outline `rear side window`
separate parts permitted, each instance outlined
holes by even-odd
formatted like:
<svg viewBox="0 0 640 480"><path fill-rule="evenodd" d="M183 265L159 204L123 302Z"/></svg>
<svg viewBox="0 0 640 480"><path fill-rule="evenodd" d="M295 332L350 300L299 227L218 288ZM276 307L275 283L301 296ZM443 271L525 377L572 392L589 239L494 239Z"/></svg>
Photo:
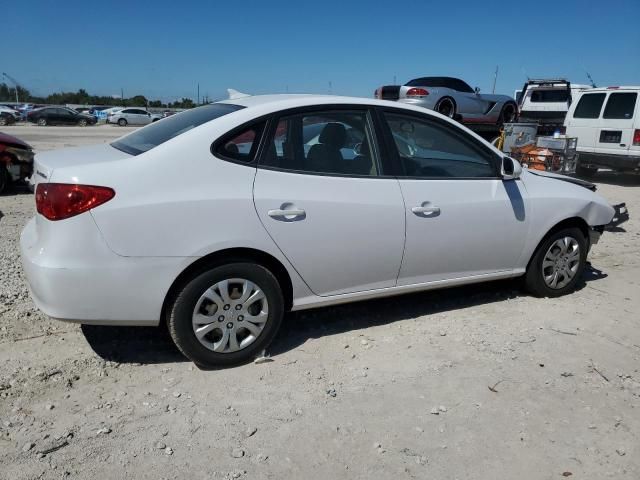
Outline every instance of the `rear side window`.
<svg viewBox="0 0 640 480"><path fill-rule="evenodd" d="M251 162L255 157L256 152L264 126L264 122L249 127L242 131L233 133L223 138L214 145L215 153L224 158L247 163Z"/></svg>
<svg viewBox="0 0 640 480"><path fill-rule="evenodd" d="M563 102L567 102L569 99L569 94L568 90L564 89L562 90L534 90L531 94L530 101L534 103L544 103Z"/></svg>
<svg viewBox="0 0 640 480"><path fill-rule="evenodd" d="M192 109L166 118L159 122L152 123L146 127L138 130L112 143L111 146L130 154L137 155L147 151L185 132L212 120L244 108L243 106L221 103L212 104Z"/></svg>
<svg viewBox="0 0 640 480"><path fill-rule="evenodd" d="M584 94L580 99L573 116L575 118L595 119L599 117L600 113L606 94L604 93L596 93L592 94Z"/></svg>
<svg viewBox="0 0 640 480"><path fill-rule="evenodd" d="M604 111L603 118L608 119L631 119L634 113L637 96L637 93L630 93L612 93L609 97Z"/></svg>
<svg viewBox="0 0 640 480"><path fill-rule="evenodd" d="M288 116L280 118L274 132L271 134L262 165L283 170L331 175L377 176L378 171L372 147L373 141L366 111L326 111Z"/></svg>

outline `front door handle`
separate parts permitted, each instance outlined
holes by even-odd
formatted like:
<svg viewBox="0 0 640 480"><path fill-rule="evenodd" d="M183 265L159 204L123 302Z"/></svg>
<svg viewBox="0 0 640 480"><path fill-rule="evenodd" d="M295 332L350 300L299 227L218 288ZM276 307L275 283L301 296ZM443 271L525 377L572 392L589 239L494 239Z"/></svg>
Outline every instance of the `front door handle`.
<svg viewBox="0 0 640 480"><path fill-rule="evenodd" d="M279 209L274 209L267 212L268 216L276 219L288 221L305 219L306 213L304 209L294 208L296 207L291 208L290 205L285 204Z"/></svg>
<svg viewBox="0 0 640 480"><path fill-rule="evenodd" d="M411 209L413 213L419 216L438 216L440 213L440 208L436 206L428 205L424 205L420 206L416 206Z"/></svg>

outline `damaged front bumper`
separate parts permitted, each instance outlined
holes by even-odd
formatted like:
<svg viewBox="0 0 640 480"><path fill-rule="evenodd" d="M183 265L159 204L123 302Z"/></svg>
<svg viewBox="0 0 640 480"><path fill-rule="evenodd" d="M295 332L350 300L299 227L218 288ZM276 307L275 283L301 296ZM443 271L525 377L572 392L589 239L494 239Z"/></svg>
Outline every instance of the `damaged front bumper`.
<svg viewBox="0 0 640 480"><path fill-rule="evenodd" d="M629 214L625 202L611 206L616 210L610 223L606 225L594 226L589 229L589 243L590 247L597 244L602 234L606 230L613 231L623 223L629 220Z"/></svg>

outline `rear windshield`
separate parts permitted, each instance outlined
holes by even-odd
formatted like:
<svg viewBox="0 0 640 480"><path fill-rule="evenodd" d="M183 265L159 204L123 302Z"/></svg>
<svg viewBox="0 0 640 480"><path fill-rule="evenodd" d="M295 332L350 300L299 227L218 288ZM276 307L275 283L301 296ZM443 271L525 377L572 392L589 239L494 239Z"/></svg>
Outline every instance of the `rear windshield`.
<svg viewBox="0 0 640 480"><path fill-rule="evenodd" d="M539 103L548 103L561 102L563 103L569 101L569 92L567 88L559 90L534 90L531 94L530 102Z"/></svg>
<svg viewBox="0 0 640 480"><path fill-rule="evenodd" d="M225 115L244 108L243 106L221 103L215 103L190 110L168 117L160 121L151 124L111 144L115 148L133 155L137 155L145 152L185 132L205 123Z"/></svg>
<svg viewBox="0 0 640 480"><path fill-rule="evenodd" d="M632 119L636 103L637 93L612 93L609 97L604 111L603 118L608 119Z"/></svg>

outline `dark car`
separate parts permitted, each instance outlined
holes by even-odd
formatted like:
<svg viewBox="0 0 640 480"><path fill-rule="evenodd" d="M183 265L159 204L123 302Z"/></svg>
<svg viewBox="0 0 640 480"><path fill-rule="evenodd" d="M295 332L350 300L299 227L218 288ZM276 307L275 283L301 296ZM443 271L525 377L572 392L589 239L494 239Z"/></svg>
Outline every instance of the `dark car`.
<svg viewBox="0 0 640 480"><path fill-rule="evenodd" d="M23 141L15 137L0 132L0 193L4 192L8 186L15 182L20 182L29 179L33 172L33 163L34 153L32 147Z"/></svg>
<svg viewBox="0 0 640 480"><path fill-rule="evenodd" d="M77 111L64 107L45 107L30 111L27 115L27 120L30 122L35 123L41 126L52 125L74 125L83 126L96 124L97 120L94 116L78 113Z"/></svg>

